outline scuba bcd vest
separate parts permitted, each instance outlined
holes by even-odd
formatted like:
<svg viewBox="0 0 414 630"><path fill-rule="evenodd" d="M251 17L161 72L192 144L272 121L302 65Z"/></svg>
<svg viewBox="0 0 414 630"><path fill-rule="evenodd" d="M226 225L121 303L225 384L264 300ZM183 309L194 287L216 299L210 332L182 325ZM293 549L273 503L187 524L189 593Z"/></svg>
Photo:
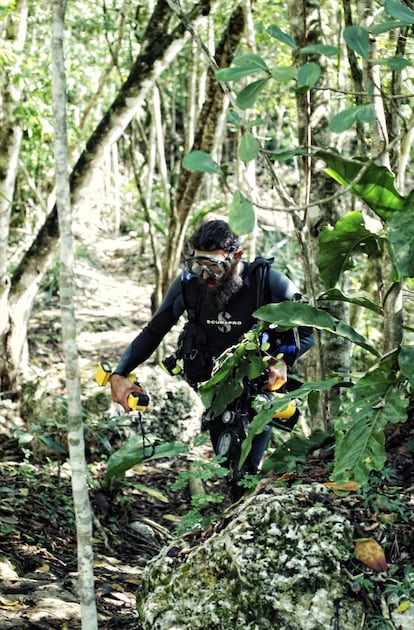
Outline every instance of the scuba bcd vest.
<svg viewBox="0 0 414 630"><path fill-rule="evenodd" d="M209 379L213 368L214 360L211 353L205 331L198 323L201 305L201 288L197 280L184 273L181 280L182 291L185 307L188 314L188 320L179 336L175 358L182 360L184 376L192 387L197 388L198 383ZM248 274L253 280L252 290L256 290L256 309L270 301L269 274L269 269L274 259L269 259L258 257L249 265Z"/></svg>

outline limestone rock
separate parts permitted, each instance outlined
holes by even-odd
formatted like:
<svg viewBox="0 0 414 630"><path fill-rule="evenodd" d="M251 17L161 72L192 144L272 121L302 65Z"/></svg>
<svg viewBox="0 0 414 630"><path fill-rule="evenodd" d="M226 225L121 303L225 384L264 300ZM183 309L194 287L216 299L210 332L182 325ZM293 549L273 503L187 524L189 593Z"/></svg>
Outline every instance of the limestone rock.
<svg viewBox="0 0 414 630"><path fill-rule="evenodd" d="M137 595L137 606L144 630L206 630L228 630L238 627L256 630L275 628L279 630L326 630L330 629L353 630L360 625L362 614L361 604L349 588L348 582L341 572L341 564L352 555L353 526L343 516L328 510L323 504L323 497L327 490L322 486L300 486L289 490L270 486L263 493L253 495L234 509L234 514L224 527L190 550L184 538L176 540L148 565L144 573L141 587Z"/></svg>

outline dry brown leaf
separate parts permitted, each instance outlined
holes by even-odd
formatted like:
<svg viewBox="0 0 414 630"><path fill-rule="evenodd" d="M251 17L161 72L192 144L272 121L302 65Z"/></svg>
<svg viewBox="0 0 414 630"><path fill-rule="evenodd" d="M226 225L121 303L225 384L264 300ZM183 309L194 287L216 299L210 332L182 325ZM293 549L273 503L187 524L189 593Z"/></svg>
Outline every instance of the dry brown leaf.
<svg viewBox="0 0 414 630"><path fill-rule="evenodd" d="M388 568L387 565L384 552L378 542L373 539L361 539L356 542L354 552L355 555L362 563L376 571L381 572L386 572Z"/></svg>
<svg viewBox="0 0 414 630"><path fill-rule="evenodd" d="M340 482L327 482L326 481L325 486L329 488L329 489L341 491L354 491L358 490L360 486L359 482L351 480L342 483Z"/></svg>

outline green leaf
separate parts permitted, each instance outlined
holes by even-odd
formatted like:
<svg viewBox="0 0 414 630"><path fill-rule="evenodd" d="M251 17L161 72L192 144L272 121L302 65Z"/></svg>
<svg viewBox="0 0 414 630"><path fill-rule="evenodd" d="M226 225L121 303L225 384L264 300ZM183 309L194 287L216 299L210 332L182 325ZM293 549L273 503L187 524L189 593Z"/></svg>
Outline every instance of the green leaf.
<svg viewBox="0 0 414 630"><path fill-rule="evenodd" d="M333 116L329 123L329 128L336 133L341 133L351 127L356 121L372 124L375 120L375 113L374 108L370 105L365 106L353 106Z"/></svg>
<svg viewBox="0 0 414 630"><path fill-rule="evenodd" d="M245 77L250 76L260 71L256 68L246 67L230 67L216 71L215 76L218 81L224 82L228 82L237 81Z"/></svg>
<svg viewBox="0 0 414 630"><path fill-rule="evenodd" d="M220 169L213 160L210 155L205 152L200 150L196 150L191 152L184 156L183 162L183 166L189 170L199 172L218 173L216 174L222 173Z"/></svg>
<svg viewBox="0 0 414 630"><path fill-rule="evenodd" d="M329 433L319 430L315 430L310 436L306 437L292 436L282 444L275 449L272 453L263 463L261 471L263 475L271 471L279 475L290 472L296 468L296 464L305 461L313 451L321 448L331 437Z"/></svg>
<svg viewBox="0 0 414 630"><path fill-rule="evenodd" d="M276 25L271 25L267 30L270 35L282 43L286 44L292 48L292 49L296 49L297 47L296 43L293 37L289 34L283 31Z"/></svg>
<svg viewBox="0 0 414 630"><path fill-rule="evenodd" d="M282 162L290 160L294 157L299 156L309 156L309 152L302 148L293 148L291 149L284 149L272 152L272 155L275 160Z"/></svg>
<svg viewBox="0 0 414 630"><path fill-rule="evenodd" d="M233 109L229 109L227 115L227 122L236 126L240 126L242 122L242 118L241 117L237 111Z"/></svg>
<svg viewBox="0 0 414 630"><path fill-rule="evenodd" d="M414 218L413 208L408 206L402 211L394 213L389 223L389 239L393 246L394 250L394 257L401 275L405 277L414 277L414 225L413 216ZM409 196L411 200L410 206L414 201L414 195Z"/></svg>
<svg viewBox="0 0 414 630"><path fill-rule="evenodd" d="M384 428L391 423L405 422L408 401L395 379L391 361L386 361L381 364L363 376L353 388L351 406L347 415L349 421L344 427L341 421L337 421L337 432L334 470L331 478L335 480L352 478L362 483L367 481L369 475L372 470L381 470L386 460Z"/></svg>
<svg viewBox="0 0 414 630"><path fill-rule="evenodd" d="M268 73L270 72L268 67L264 59L258 55L253 53L242 55L238 57L234 60L234 65L238 66L243 67L257 68L258 71L264 71Z"/></svg>
<svg viewBox="0 0 414 630"><path fill-rule="evenodd" d="M252 380L261 375L269 360L261 354L258 336L258 329L245 334L239 343L225 351L217 360L215 369L210 380L201 385L199 390L202 401L209 413L210 418L217 416L225 409L227 405L241 395L245 378Z"/></svg>
<svg viewBox="0 0 414 630"><path fill-rule="evenodd" d="M297 84L297 89L302 91L312 89L316 84L320 77L321 73L321 67L317 63L313 62L309 62L301 66L298 73Z"/></svg>
<svg viewBox="0 0 414 630"><path fill-rule="evenodd" d="M303 47L299 49L299 54L304 55L322 55L330 57L331 56L337 56L339 51L338 47L330 45L318 44L314 44Z"/></svg>
<svg viewBox="0 0 414 630"><path fill-rule="evenodd" d="M384 65L388 66L392 70L401 70L409 66L413 65L411 61L403 57L388 57L390 58L379 59L375 61L372 65Z"/></svg>
<svg viewBox="0 0 414 630"><path fill-rule="evenodd" d="M296 68L293 66L277 66L273 68L271 75L274 80L280 82L286 82L296 77Z"/></svg>
<svg viewBox="0 0 414 630"><path fill-rule="evenodd" d="M250 424L248 434L242 444L239 466L241 468L251 448L255 436L261 434L265 428L271 421L275 413L284 409L290 400L307 397L313 392L327 391L340 384L339 379L330 379L325 381L313 382L304 383L301 387L296 390L286 393L280 397L275 397L264 402L259 402L257 412Z"/></svg>
<svg viewBox="0 0 414 630"><path fill-rule="evenodd" d="M358 182L353 185L352 192L361 199L382 219L389 220L392 216L393 212L404 208L405 200L396 189L394 185L394 175L385 167L371 162L367 168L367 164L359 160L352 160L345 158L334 152L318 151L316 155L325 161L328 166L327 173L342 185L347 186L359 175L362 168L366 169Z"/></svg>
<svg viewBox="0 0 414 630"><path fill-rule="evenodd" d="M143 440L141 435L133 435L125 441L121 447L110 456L107 465L106 478L123 475L126 471L141 462L159 458L172 458L179 454L188 453L188 447L182 443L176 442L171 442L155 445L154 447L149 445L143 445Z"/></svg>
<svg viewBox="0 0 414 630"><path fill-rule="evenodd" d="M369 34L368 30L359 26L353 25L351 26L347 26L344 30L344 38L348 47L358 54L362 56L364 59L368 59L369 53Z"/></svg>
<svg viewBox="0 0 414 630"><path fill-rule="evenodd" d="M319 245L318 266L324 286L329 289L334 287L345 270L351 268L352 256L359 254L364 254L370 257L377 257L381 255L381 242L375 234L366 229L362 212L352 211L339 220L333 228L326 226L322 229L319 238Z"/></svg>
<svg viewBox="0 0 414 630"><path fill-rule="evenodd" d="M387 13L392 17L397 20L401 20L405 25L414 24L414 11L406 5L398 0L386 0L384 6Z"/></svg>
<svg viewBox="0 0 414 630"><path fill-rule="evenodd" d="M245 132L242 137L240 142L239 149L239 158L245 162L248 162L255 159L258 155L260 151L260 145L258 141L251 132Z"/></svg>
<svg viewBox="0 0 414 630"><path fill-rule="evenodd" d="M263 90L267 84L268 78L264 79L260 79L248 85L239 92L236 99L236 104L243 110L253 106L258 96Z"/></svg>
<svg viewBox="0 0 414 630"><path fill-rule="evenodd" d="M285 302L268 304L256 310L253 314L257 319L276 324L283 330L287 330L296 326L307 326L327 331L331 333L344 338L364 348L374 355L379 356L379 354L375 348L365 341L365 338L349 326L343 322L336 320L333 316L326 312L309 305L296 302L289 302Z"/></svg>
<svg viewBox="0 0 414 630"><path fill-rule="evenodd" d="M59 454L67 454L68 451L66 447L59 442L58 442L53 438L49 435L39 435L39 439L49 448L53 451Z"/></svg>
<svg viewBox="0 0 414 630"><path fill-rule="evenodd" d="M392 21L390 22L383 22L376 24L371 27L371 32L374 36L396 29L407 26L404 21Z"/></svg>
<svg viewBox="0 0 414 630"><path fill-rule="evenodd" d="M252 204L238 190L234 194L229 213L229 224L232 231L238 235L248 234L252 232L255 224L255 216Z"/></svg>
<svg viewBox="0 0 414 630"><path fill-rule="evenodd" d="M402 345L398 357L398 364L400 369L403 374L408 380L411 386L414 387L414 346Z"/></svg>
<svg viewBox="0 0 414 630"><path fill-rule="evenodd" d="M254 317L269 323L277 323L279 327L282 327L287 330L295 326L309 326L321 329L333 329L335 326L335 320L330 314L307 304L298 303L286 301L286 302L268 304L261 307L253 313Z"/></svg>
<svg viewBox="0 0 414 630"><path fill-rule="evenodd" d="M357 305L372 311L378 314L382 314L383 310L379 305L369 300L363 296L353 295L347 295L343 294L340 290L335 288L332 288L318 296L318 303L333 301L340 301L349 303Z"/></svg>
<svg viewBox="0 0 414 630"><path fill-rule="evenodd" d="M217 80L225 82L237 81L242 78L256 74L258 72L265 72L270 76L270 72L264 60L259 55L253 54L246 54L235 59L232 67L220 69L221 70L216 71L215 76Z"/></svg>

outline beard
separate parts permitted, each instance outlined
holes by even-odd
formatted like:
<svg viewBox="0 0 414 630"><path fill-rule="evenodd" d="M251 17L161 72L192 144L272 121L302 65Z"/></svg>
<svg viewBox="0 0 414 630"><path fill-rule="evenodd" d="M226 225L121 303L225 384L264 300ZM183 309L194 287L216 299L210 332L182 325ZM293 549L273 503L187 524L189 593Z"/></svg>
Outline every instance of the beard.
<svg viewBox="0 0 414 630"><path fill-rule="evenodd" d="M206 280L200 279L201 284L206 290L207 303L212 311L219 313L235 294L239 291L243 284L243 278L236 270L236 266L228 270L228 271L222 279L216 280L210 278Z"/></svg>

